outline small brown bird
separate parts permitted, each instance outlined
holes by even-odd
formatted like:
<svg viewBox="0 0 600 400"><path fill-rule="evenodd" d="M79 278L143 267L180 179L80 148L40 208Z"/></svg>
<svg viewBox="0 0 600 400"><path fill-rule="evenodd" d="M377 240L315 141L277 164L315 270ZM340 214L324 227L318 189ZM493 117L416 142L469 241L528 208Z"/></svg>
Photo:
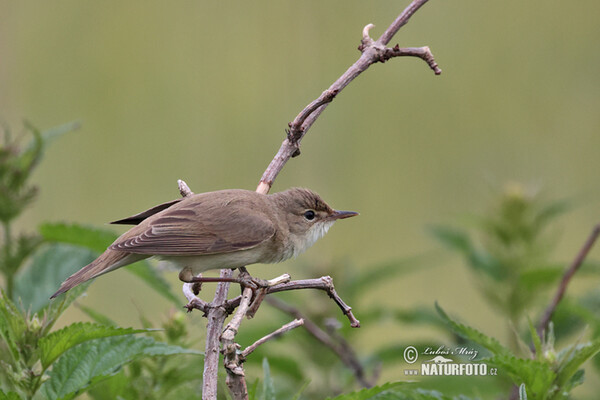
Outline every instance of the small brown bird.
<svg viewBox="0 0 600 400"><path fill-rule="evenodd" d="M304 252L326 233L336 220L359 215L351 211L336 211L324 202L319 195L307 189L293 188L282 192L266 195L241 189L226 190L197 194L163 204L131 217L112 222L116 224L132 224L136 226L123 234L98 258L65 280L51 299L86 281L121 267L152 256L173 262L180 267L188 273L183 276L200 273L212 269L235 268L257 263L278 263Z"/></svg>

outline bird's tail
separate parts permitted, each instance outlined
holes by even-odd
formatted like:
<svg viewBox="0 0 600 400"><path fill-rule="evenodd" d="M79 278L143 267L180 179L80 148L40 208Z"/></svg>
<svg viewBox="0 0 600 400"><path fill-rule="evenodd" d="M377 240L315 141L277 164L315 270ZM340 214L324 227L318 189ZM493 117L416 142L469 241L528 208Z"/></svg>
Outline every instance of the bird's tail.
<svg viewBox="0 0 600 400"><path fill-rule="evenodd" d="M51 296L51 299L69 290L78 285L105 273L148 257L150 255L143 255L111 250L107 250L98 257L98 258L69 277L62 283L58 291Z"/></svg>

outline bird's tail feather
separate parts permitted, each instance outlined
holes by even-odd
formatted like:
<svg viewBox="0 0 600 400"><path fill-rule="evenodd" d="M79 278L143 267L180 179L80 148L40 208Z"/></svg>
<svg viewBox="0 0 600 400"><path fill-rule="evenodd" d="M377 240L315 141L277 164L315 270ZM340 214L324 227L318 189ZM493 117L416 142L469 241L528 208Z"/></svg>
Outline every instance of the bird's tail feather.
<svg viewBox="0 0 600 400"><path fill-rule="evenodd" d="M82 283L113 270L140 260L149 257L148 255L143 255L111 250L107 250L98 257L98 258L75 273L65 280L60 286L59 290L50 297L51 299L65 292Z"/></svg>

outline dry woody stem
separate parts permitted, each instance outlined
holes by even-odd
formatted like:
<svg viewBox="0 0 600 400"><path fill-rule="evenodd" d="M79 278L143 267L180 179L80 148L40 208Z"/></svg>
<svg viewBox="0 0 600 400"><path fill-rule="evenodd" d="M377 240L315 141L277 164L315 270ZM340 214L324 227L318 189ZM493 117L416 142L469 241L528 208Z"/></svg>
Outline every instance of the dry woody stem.
<svg viewBox="0 0 600 400"><path fill-rule="evenodd" d="M600 235L600 223L594 227L594 228L584 244L569 267L565 272L560 283L556 293L548 307L546 309L538 325L537 330L538 336L542 339L554 312L562 299L569 283L584 261Z"/></svg>
<svg viewBox="0 0 600 400"><path fill-rule="evenodd" d="M201 310L208 321L205 354L202 400L217 399L219 351L222 347L227 378L227 384L233 399L248 399L243 366L245 359L257 346L298 326L304 325L310 333L334 351L338 356L353 372L360 384L365 387L373 386L376 376L368 381L358 359L347 343L322 330L313 322L297 316L301 313L288 309L297 319L261 339L242 352L235 339L244 317L251 318L257 311L264 299L273 304L275 300L267 295L283 291L305 289L316 289L325 291L347 317L352 327L360 327L358 319L353 315L351 307L346 304L336 292L331 278L327 276L316 279L289 281L289 275L284 279L268 281L261 287L255 288L243 285L249 281L243 275L248 273L242 267L240 277L234 278L231 269L221 270L220 279L210 279L219 282L213 300L209 303L198 298L199 284L185 283L182 290L188 300L187 311L195 309ZM397 57L419 57L438 75L442 72L428 47L412 48L386 47L392 38L428 0L414 0L383 33L379 39L374 40L368 35L374 25L368 24L363 30L359 50L361 54L356 62L316 99L309 104L288 124L287 135L280 148L263 174L256 191L263 194L267 194L277 176L290 158L300 155L300 142L319 116L343 89L373 64ZM243 288L242 295L227 301L229 286L232 282L240 283ZM183 197L194 194L184 182L179 180L179 191ZM223 326L227 317L235 311L234 315L224 331Z"/></svg>

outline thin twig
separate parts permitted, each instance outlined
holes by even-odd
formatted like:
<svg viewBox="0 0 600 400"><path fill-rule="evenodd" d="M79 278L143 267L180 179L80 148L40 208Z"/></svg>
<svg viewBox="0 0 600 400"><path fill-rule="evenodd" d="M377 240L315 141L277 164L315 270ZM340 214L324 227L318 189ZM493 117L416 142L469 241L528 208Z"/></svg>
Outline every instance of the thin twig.
<svg viewBox="0 0 600 400"><path fill-rule="evenodd" d="M584 244L569 267L565 272L553 299L545 311L538 325L537 330L538 336L542 339L554 312L565 293L568 285L574 275L578 270L592 248L600 233L600 223L594 227L594 228Z"/></svg>
<svg viewBox="0 0 600 400"><path fill-rule="evenodd" d="M302 139L319 116L333 99L352 81L372 64L385 61L392 57L401 56L414 56L424 59L437 76L441 71L428 47L399 49L397 45L392 50L385 47L401 27L406 24L414 13L429 0L414 0L384 32L378 40L374 41L369 37L368 32L374 25L368 24L363 31L363 38L359 48L362 53L358 60L327 89L319 97L304 108L289 125L288 135L281 145L279 150L263 174L256 191L260 193L268 193L277 176L289 159L300 154L299 146Z"/></svg>
<svg viewBox="0 0 600 400"><path fill-rule="evenodd" d="M183 292L189 303L183 307L189 312L195 309L201 310L205 314L209 311L209 304L195 295L194 290L194 283L184 283L182 287Z"/></svg>
<svg viewBox="0 0 600 400"><path fill-rule="evenodd" d="M334 287L332 278L328 276L312 279L291 281L287 283L279 284L268 288L266 294L270 294L285 291L307 289L315 289L322 290L328 293L328 294L340 308L350 321L351 327L357 328L360 327L360 322L352 313L352 308L345 303L337 293ZM227 301L224 308L235 308L240 304L241 296L238 296Z"/></svg>
<svg viewBox="0 0 600 400"><path fill-rule="evenodd" d="M310 334L336 354L340 359L353 373L360 385L364 387L370 387L374 385L366 379L365 372L360 361L356 357L354 352L347 352L345 348L337 343L331 336L303 314L299 309L275 297L268 297L265 301L270 305L298 319L303 319L305 328Z"/></svg>
<svg viewBox="0 0 600 400"><path fill-rule="evenodd" d="M241 354L244 359L249 355L259 346L263 344L268 341L278 337L283 334L304 324L304 319L296 319L287 324L283 325L282 327L258 340L251 345L244 349Z"/></svg>

